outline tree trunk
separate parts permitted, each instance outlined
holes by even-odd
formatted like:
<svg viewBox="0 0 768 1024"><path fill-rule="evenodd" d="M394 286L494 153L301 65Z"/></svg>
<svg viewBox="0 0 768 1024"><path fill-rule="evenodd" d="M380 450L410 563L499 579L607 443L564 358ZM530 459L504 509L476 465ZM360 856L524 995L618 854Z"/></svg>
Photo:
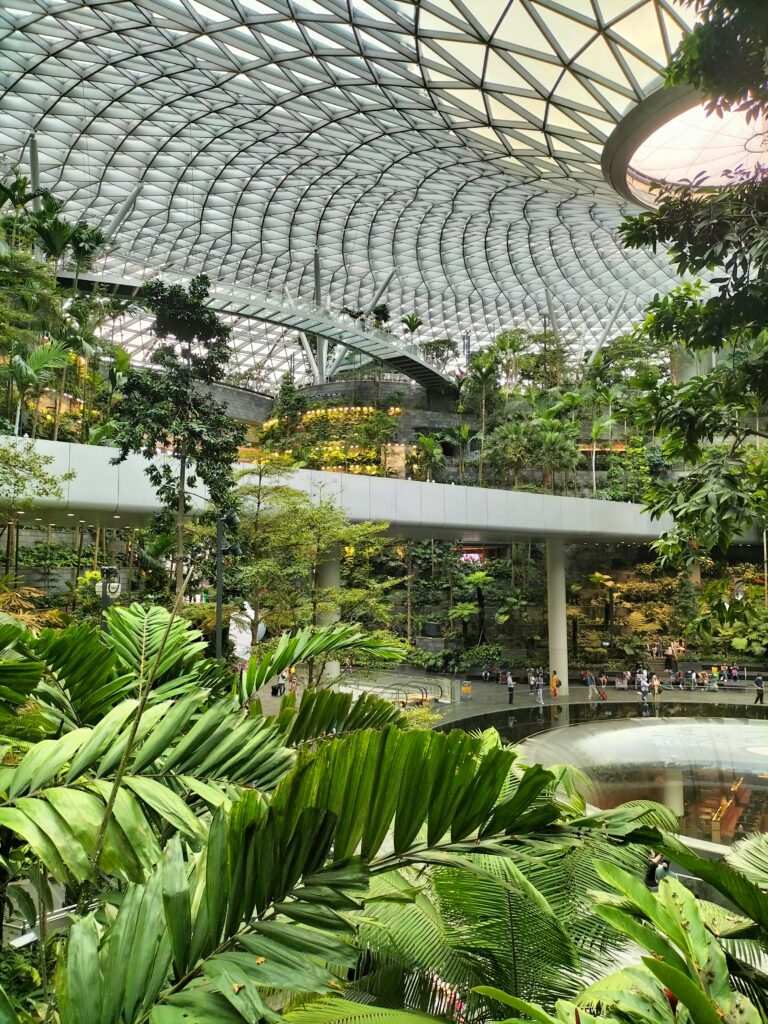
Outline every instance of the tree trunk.
<svg viewBox="0 0 768 1024"><path fill-rule="evenodd" d="M5 575L8 576L10 574L11 568L12 547L13 543L11 535L14 533L13 524L9 522L6 526L6 542L5 565Z"/></svg>
<svg viewBox="0 0 768 1024"><path fill-rule="evenodd" d="M592 448L591 458L592 478L592 487L593 497L596 493L596 441L593 441Z"/></svg>
<svg viewBox="0 0 768 1024"><path fill-rule="evenodd" d="M407 600L406 611L406 615L407 639L408 643L412 643L413 637L413 566L412 561L413 541L409 539L406 543L406 568L407 570L406 583L407 590L406 595Z"/></svg>
<svg viewBox="0 0 768 1024"><path fill-rule="evenodd" d="M20 430L21 413L22 403L22 396L20 392L17 403L16 410L14 432L14 436L19 436Z"/></svg>
<svg viewBox="0 0 768 1024"><path fill-rule="evenodd" d="M6 561L5 572L9 576L16 563L17 542L17 524L14 522L9 522L7 526L6 549Z"/></svg>
<svg viewBox="0 0 768 1024"><path fill-rule="evenodd" d="M58 440L61 412L61 408L64 396L68 367L66 362L62 370L60 389L55 401L54 418L54 423L52 440Z"/></svg>
<svg viewBox="0 0 768 1024"><path fill-rule="evenodd" d="M182 593L184 580L184 541L185 507L186 457L183 451L180 457L179 476L179 483L176 530L175 577L175 587L177 597Z"/></svg>
<svg viewBox="0 0 768 1024"><path fill-rule="evenodd" d="M480 455L478 467L478 483L483 484L484 453L485 441L485 417L486 403L485 392L483 388L481 403L481 427L480 450Z"/></svg>
<svg viewBox="0 0 768 1024"><path fill-rule="evenodd" d="M82 552L84 540L84 529L81 524L79 527L79 536L77 550L77 557L73 583L73 610L76 606L77 598L76 584L80 574L82 559Z"/></svg>
<svg viewBox="0 0 768 1024"><path fill-rule="evenodd" d="M96 529L94 543L93 568L94 572L98 567L99 552L100 538L100 527L97 526Z"/></svg>
<svg viewBox="0 0 768 1024"><path fill-rule="evenodd" d="M134 549L133 536L131 535L127 538L126 567L127 571L126 588L126 593L130 598L132 591L132 574L134 563Z"/></svg>
<svg viewBox="0 0 768 1024"><path fill-rule="evenodd" d="M38 426L40 402L41 400L41 394L36 397L33 419L31 438L36 440Z"/></svg>

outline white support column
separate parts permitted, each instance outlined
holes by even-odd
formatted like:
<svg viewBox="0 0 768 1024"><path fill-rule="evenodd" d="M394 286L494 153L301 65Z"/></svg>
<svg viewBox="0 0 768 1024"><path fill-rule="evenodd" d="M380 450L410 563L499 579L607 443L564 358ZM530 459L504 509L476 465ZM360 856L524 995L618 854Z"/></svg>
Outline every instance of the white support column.
<svg viewBox="0 0 768 1024"><path fill-rule="evenodd" d="M663 773L663 804L679 818L685 816L684 785L683 770L678 768L664 768Z"/></svg>
<svg viewBox="0 0 768 1024"><path fill-rule="evenodd" d="M329 552L328 557L319 565L317 575L317 584L319 589L332 588L339 588L341 584L341 562L340 549L333 552ZM333 660L328 660L325 665L322 682L326 683L337 679L340 675L340 662ZM318 625L331 625L338 621L339 616L338 609L332 609L318 614Z"/></svg>
<svg viewBox="0 0 768 1024"><path fill-rule="evenodd" d="M568 694L568 664L565 561L565 548L562 538L549 537L546 542L549 666L550 671L556 670L562 682L560 692L563 696Z"/></svg>

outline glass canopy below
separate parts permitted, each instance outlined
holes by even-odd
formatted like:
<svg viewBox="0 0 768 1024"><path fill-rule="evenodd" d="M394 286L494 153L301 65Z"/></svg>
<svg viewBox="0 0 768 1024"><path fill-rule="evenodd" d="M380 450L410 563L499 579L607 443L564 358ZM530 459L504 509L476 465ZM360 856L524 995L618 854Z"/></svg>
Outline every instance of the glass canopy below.
<svg viewBox="0 0 768 1024"><path fill-rule="evenodd" d="M522 747L527 760L549 765L566 761L585 772L594 788L584 796L599 807L608 808L628 800L645 799L665 804L678 816L683 834L725 844L752 832L763 831L768 823L768 722L722 718L703 719L684 717L642 718L589 722L572 729L543 734L527 739Z"/></svg>

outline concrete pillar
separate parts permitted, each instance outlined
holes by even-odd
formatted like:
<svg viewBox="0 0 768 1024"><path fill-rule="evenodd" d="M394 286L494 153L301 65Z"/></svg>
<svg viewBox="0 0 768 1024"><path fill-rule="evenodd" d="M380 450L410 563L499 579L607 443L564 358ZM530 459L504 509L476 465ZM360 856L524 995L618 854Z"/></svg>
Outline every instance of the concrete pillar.
<svg viewBox="0 0 768 1024"><path fill-rule="evenodd" d="M327 558L319 565L318 570L317 584L319 589L332 588L338 588L341 584L341 558L340 551L337 547L334 551L328 553ZM325 665L322 679L324 683L337 679L340 675L340 662L328 660ZM318 613L318 625L333 625L339 618L338 608Z"/></svg>
<svg viewBox="0 0 768 1024"><path fill-rule="evenodd" d="M556 670L562 682L560 693L565 696L569 693L568 678L568 661L565 564L565 550L564 541L560 538L549 537L546 543L549 661L549 671Z"/></svg>

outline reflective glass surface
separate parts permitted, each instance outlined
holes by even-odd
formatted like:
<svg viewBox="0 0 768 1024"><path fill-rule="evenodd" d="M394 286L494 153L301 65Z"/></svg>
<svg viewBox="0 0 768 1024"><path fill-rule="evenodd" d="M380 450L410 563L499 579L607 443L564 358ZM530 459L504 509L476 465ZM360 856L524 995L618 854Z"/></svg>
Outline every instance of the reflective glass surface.
<svg viewBox="0 0 768 1024"><path fill-rule="evenodd" d="M746 705L689 704L663 703L641 707L637 702L613 702L597 705L549 705L541 709L527 708L468 719L464 726L472 729L494 725L506 740L523 742L520 750L527 761L547 765L568 763L586 772L594 788L584 795L597 807L608 808L627 800L651 799L669 806L679 818L682 832L693 837L726 844L748 833L768 829L768 709Z"/></svg>

